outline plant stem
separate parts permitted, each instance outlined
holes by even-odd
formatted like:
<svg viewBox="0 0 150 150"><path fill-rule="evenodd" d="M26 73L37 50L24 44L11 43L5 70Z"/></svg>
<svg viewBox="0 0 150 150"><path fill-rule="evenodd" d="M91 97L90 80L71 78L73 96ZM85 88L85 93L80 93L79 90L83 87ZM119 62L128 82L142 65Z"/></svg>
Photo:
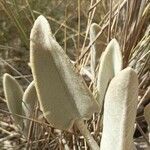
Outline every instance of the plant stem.
<svg viewBox="0 0 150 150"><path fill-rule="evenodd" d="M81 120L77 120L75 123L77 127L80 131L82 135L83 135L87 142L87 143L91 149L92 150L100 150L99 146L98 145L94 139L89 131L83 121L84 120L79 119Z"/></svg>

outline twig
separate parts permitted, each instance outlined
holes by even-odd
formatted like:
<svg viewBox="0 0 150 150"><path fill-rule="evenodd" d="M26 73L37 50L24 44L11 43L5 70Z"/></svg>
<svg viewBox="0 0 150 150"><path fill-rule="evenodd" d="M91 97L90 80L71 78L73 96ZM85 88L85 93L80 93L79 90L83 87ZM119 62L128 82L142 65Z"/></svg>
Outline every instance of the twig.
<svg viewBox="0 0 150 150"><path fill-rule="evenodd" d="M102 0L97 1L92 7L91 5L91 7L88 12L88 13L94 9Z"/></svg>
<svg viewBox="0 0 150 150"><path fill-rule="evenodd" d="M24 74L22 74L16 69L6 61L1 58L0 59L1 63L2 62L8 66L13 70L19 75L23 78L29 83L31 82L27 79L27 78L22 75Z"/></svg>
<svg viewBox="0 0 150 150"><path fill-rule="evenodd" d="M149 141L147 137L137 122L137 128L140 132L145 140L148 146L150 146L150 145Z"/></svg>
<svg viewBox="0 0 150 150"><path fill-rule="evenodd" d="M20 137L20 134L16 133L12 133L14 134L11 134L8 136L0 139L0 143L5 142L3 141L9 140L15 137L16 138Z"/></svg>

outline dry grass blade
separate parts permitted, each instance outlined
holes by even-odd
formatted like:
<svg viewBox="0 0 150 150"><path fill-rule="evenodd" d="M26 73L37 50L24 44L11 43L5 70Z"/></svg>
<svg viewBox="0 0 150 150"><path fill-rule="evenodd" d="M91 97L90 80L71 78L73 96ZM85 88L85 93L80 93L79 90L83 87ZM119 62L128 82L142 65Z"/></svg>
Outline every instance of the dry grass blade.
<svg viewBox="0 0 150 150"><path fill-rule="evenodd" d="M10 64L6 61L1 58L0 57L0 61L6 64L7 65L14 71L23 78L24 78L27 83L30 83L30 81L22 74Z"/></svg>
<svg viewBox="0 0 150 150"><path fill-rule="evenodd" d="M99 0L89 8L89 12L88 13L92 11L102 0Z"/></svg>
<svg viewBox="0 0 150 150"><path fill-rule="evenodd" d="M5 12L9 17L12 21L18 30L22 39L23 43L24 41L25 47L26 45L28 49L29 45L29 41L25 32L24 26L22 25L20 20L19 19L18 17L17 19L17 15L15 15L14 11L10 8L9 4L4 0L2 0L0 3L1 6Z"/></svg>

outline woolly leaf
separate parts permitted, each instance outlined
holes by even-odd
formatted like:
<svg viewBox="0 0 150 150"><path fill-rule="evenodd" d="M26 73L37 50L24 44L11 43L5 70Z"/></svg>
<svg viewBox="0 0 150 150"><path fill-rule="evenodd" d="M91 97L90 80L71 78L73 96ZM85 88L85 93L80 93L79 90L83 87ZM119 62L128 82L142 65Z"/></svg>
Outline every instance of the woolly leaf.
<svg viewBox="0 0 150 150"><path fill-rule="evenodd" d="M148 104L144 109L144 115L147 122L150 128L150 104Z"/></svg>
<svg viewBox="0 0 150 150"><path fill-rule="evenodd" d="M108 85L111 80L122 68L122 57L119 45L116 39L112 39L106 48L106 49L102 55L101 59L100 66L98 74L98 78L97 85L98 95L97 99L100 105L100 111L101 111L103 104L103 102Z"/></svg>
<svg viewBox="0 0 150 150"><path fill-rule="evenodd" d="M5 72L3 79L3 85L5 97L6 98L9 111L12 113L12 116L14 120L14 122L16 125L17 126L21 129L23 129L23 119L20 117L16 115L22 115L22 101L23 91L21 87L17 81L10 75L6 73Z"/></svg>
<svg viewBox="0 0 150 150"><path fill-rule="evenodd" d="M50 28L47 20L41 15L35 22L31 32L30 41L31 41L30 46L31 51L30 56L31 66L39 101L43 111L44 115L50 124L55 127L61 129L69 129L73 124L76 119L84 118L88 119L93 113L99 110L98 105L94 100L92 95L88 89L80 76L73 70L73 66L63 50L60 46L50 34Z"/></svg>
<svg viewBox="0 0 150 150"><path fill-rule="evenodd" d="M24 113L27 118L31 118L35 115L34 114L35 107L38 101L36 90L34 85L34 81L32 81L27 88L24 93L23 98L22 106L23 110ZM28 135L28 132L30 124L30 120L26 119L24 121L24 127L23 131L26 136Z"/></svg>
<svg viewBox="0 0 150 150"><path fill-rule="evenodd" d="M133 144L134 124L136 116L136 112L138 96L138 81L137 76L134 70L128 67L120 72L114 77L110 83L105 97L104 108L104 113L103 130L101 144L101 149L99 150L131 150L135 148Z"/></svg>
<svg viewBox="0 0 150 150"><path fill-rule="evenodd" d="M29 85L25 91L23 96L23 100L22 104L24 112L25 112L26 116L30 116L31 114L31 112L32 114L35 107L37 101L38 102L37 94L36 91L34 83L34 81L32 81Z"/></svg>
<svg viewBox="0 0 150 150"><path fill-rule="evenodd" d="M95 76L95 70L100 58L100 57L106 46L105 45L106 38L103 33L100 37L99 35L99 37L94 43L93 42L95 39L100 30L101 29L99 25L95 23L93 23L92 25L91 23L90 32L90 43L93 43L92 47L91 45L91 71L94 78Z"/></svg>

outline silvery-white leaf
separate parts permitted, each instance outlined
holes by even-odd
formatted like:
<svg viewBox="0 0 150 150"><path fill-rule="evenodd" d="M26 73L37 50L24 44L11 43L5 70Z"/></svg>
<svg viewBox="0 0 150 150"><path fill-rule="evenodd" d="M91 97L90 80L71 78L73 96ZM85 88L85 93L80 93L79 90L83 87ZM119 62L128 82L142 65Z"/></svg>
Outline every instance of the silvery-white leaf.
<svg viewBox="0 0 150 150"><path fill-rule="evenodd" d="M4 92L7 103L8 108L9 110L12 114L13 120L14 118L14 122L21 130L23 127L23 119L20 117L16 115L20 115L24 114L22 112L22 101L23 91L21 87L17 81L10 75L6 73L5 72L3 79L3 84Z"/></svg>
<svg viewBox="0 0 150 150"><path fill-rule="evenodd" d="M144 109L144 116L149 126L150 129L150 104L148 104Z"/></svg>
<svg viewBox="0 0 150 150"><path fill-rule="evenodd" d="M32 118L34 115L35 108L38 101L37 95L34 83L34 81L32 81L29 85L25 91L23 95L23 100L22 105L23 111L26 117L28 118ZM30 122L30 120L26 119L24 121L24 128L23 130L25 135L26 135L27 137L29 128Z"/></svg>
<svg viewBox="0 0 150 150"><path fill-rule="evenodd" d="M106 48L106 49L103 53L101 58L98 75L97 87L98 95L97 99L100 105L100 111L101 111L103 104L103 102L108 85L112 78L120 72L122 68L122 56L119 45L116 39L112 39Z"/></svg>
<svg viewBox="0 0 150 150"><path fill-rule="evenodd" d="M95 112L99 110L98 104L97 104L89 90L82 79L73 69L73 67L69 59L61 47L51 35L50 32L50 28L47 20L43 16L39 16L35 22L31 32L30 41L31 41L30 46L31 51L30 56L31 66L39 101L43 111L44 115L50 124L55 127L61 129L69 129L73 124L76 119L84 118L88 118Z"/></svg>
<svg viewBox="0 0 150 150"><path fill-rule="evenodd" d="M105 44L106 40L106 38L103 33L100 37L99 35L99 38L93 43L93 42L95 39L97 35L100 31L100 29L101 29L99 25L95 23L93 23L92 25L91 23L90 32L90 45L92 42L93 44L91 47L91 71L94 78L95 78L95 70L98 63L100 59L100 57L106 46Z"/></svg>
<svg viewBox="0 0 150 150"><path fill-rule="evenodd" d="M38 101L37 96L36 89L35 88L34 81L32 81L29 85L25 91L23 95L23 100L22 104L24 112L25 112L26 116L30 116L34 109L37 101Z"/></svg>
<svg viewBox="0 0 150 150"><path fill-rule="evenodd" d="M131 150L135 148L133 144L134 125L136 116L137 103L138 99L138 80L137 75L134 70L129 67L121 71L112 79L110 83L105 97L104 108L104 113L103 130L101 143L100 150Z"/></svg>

